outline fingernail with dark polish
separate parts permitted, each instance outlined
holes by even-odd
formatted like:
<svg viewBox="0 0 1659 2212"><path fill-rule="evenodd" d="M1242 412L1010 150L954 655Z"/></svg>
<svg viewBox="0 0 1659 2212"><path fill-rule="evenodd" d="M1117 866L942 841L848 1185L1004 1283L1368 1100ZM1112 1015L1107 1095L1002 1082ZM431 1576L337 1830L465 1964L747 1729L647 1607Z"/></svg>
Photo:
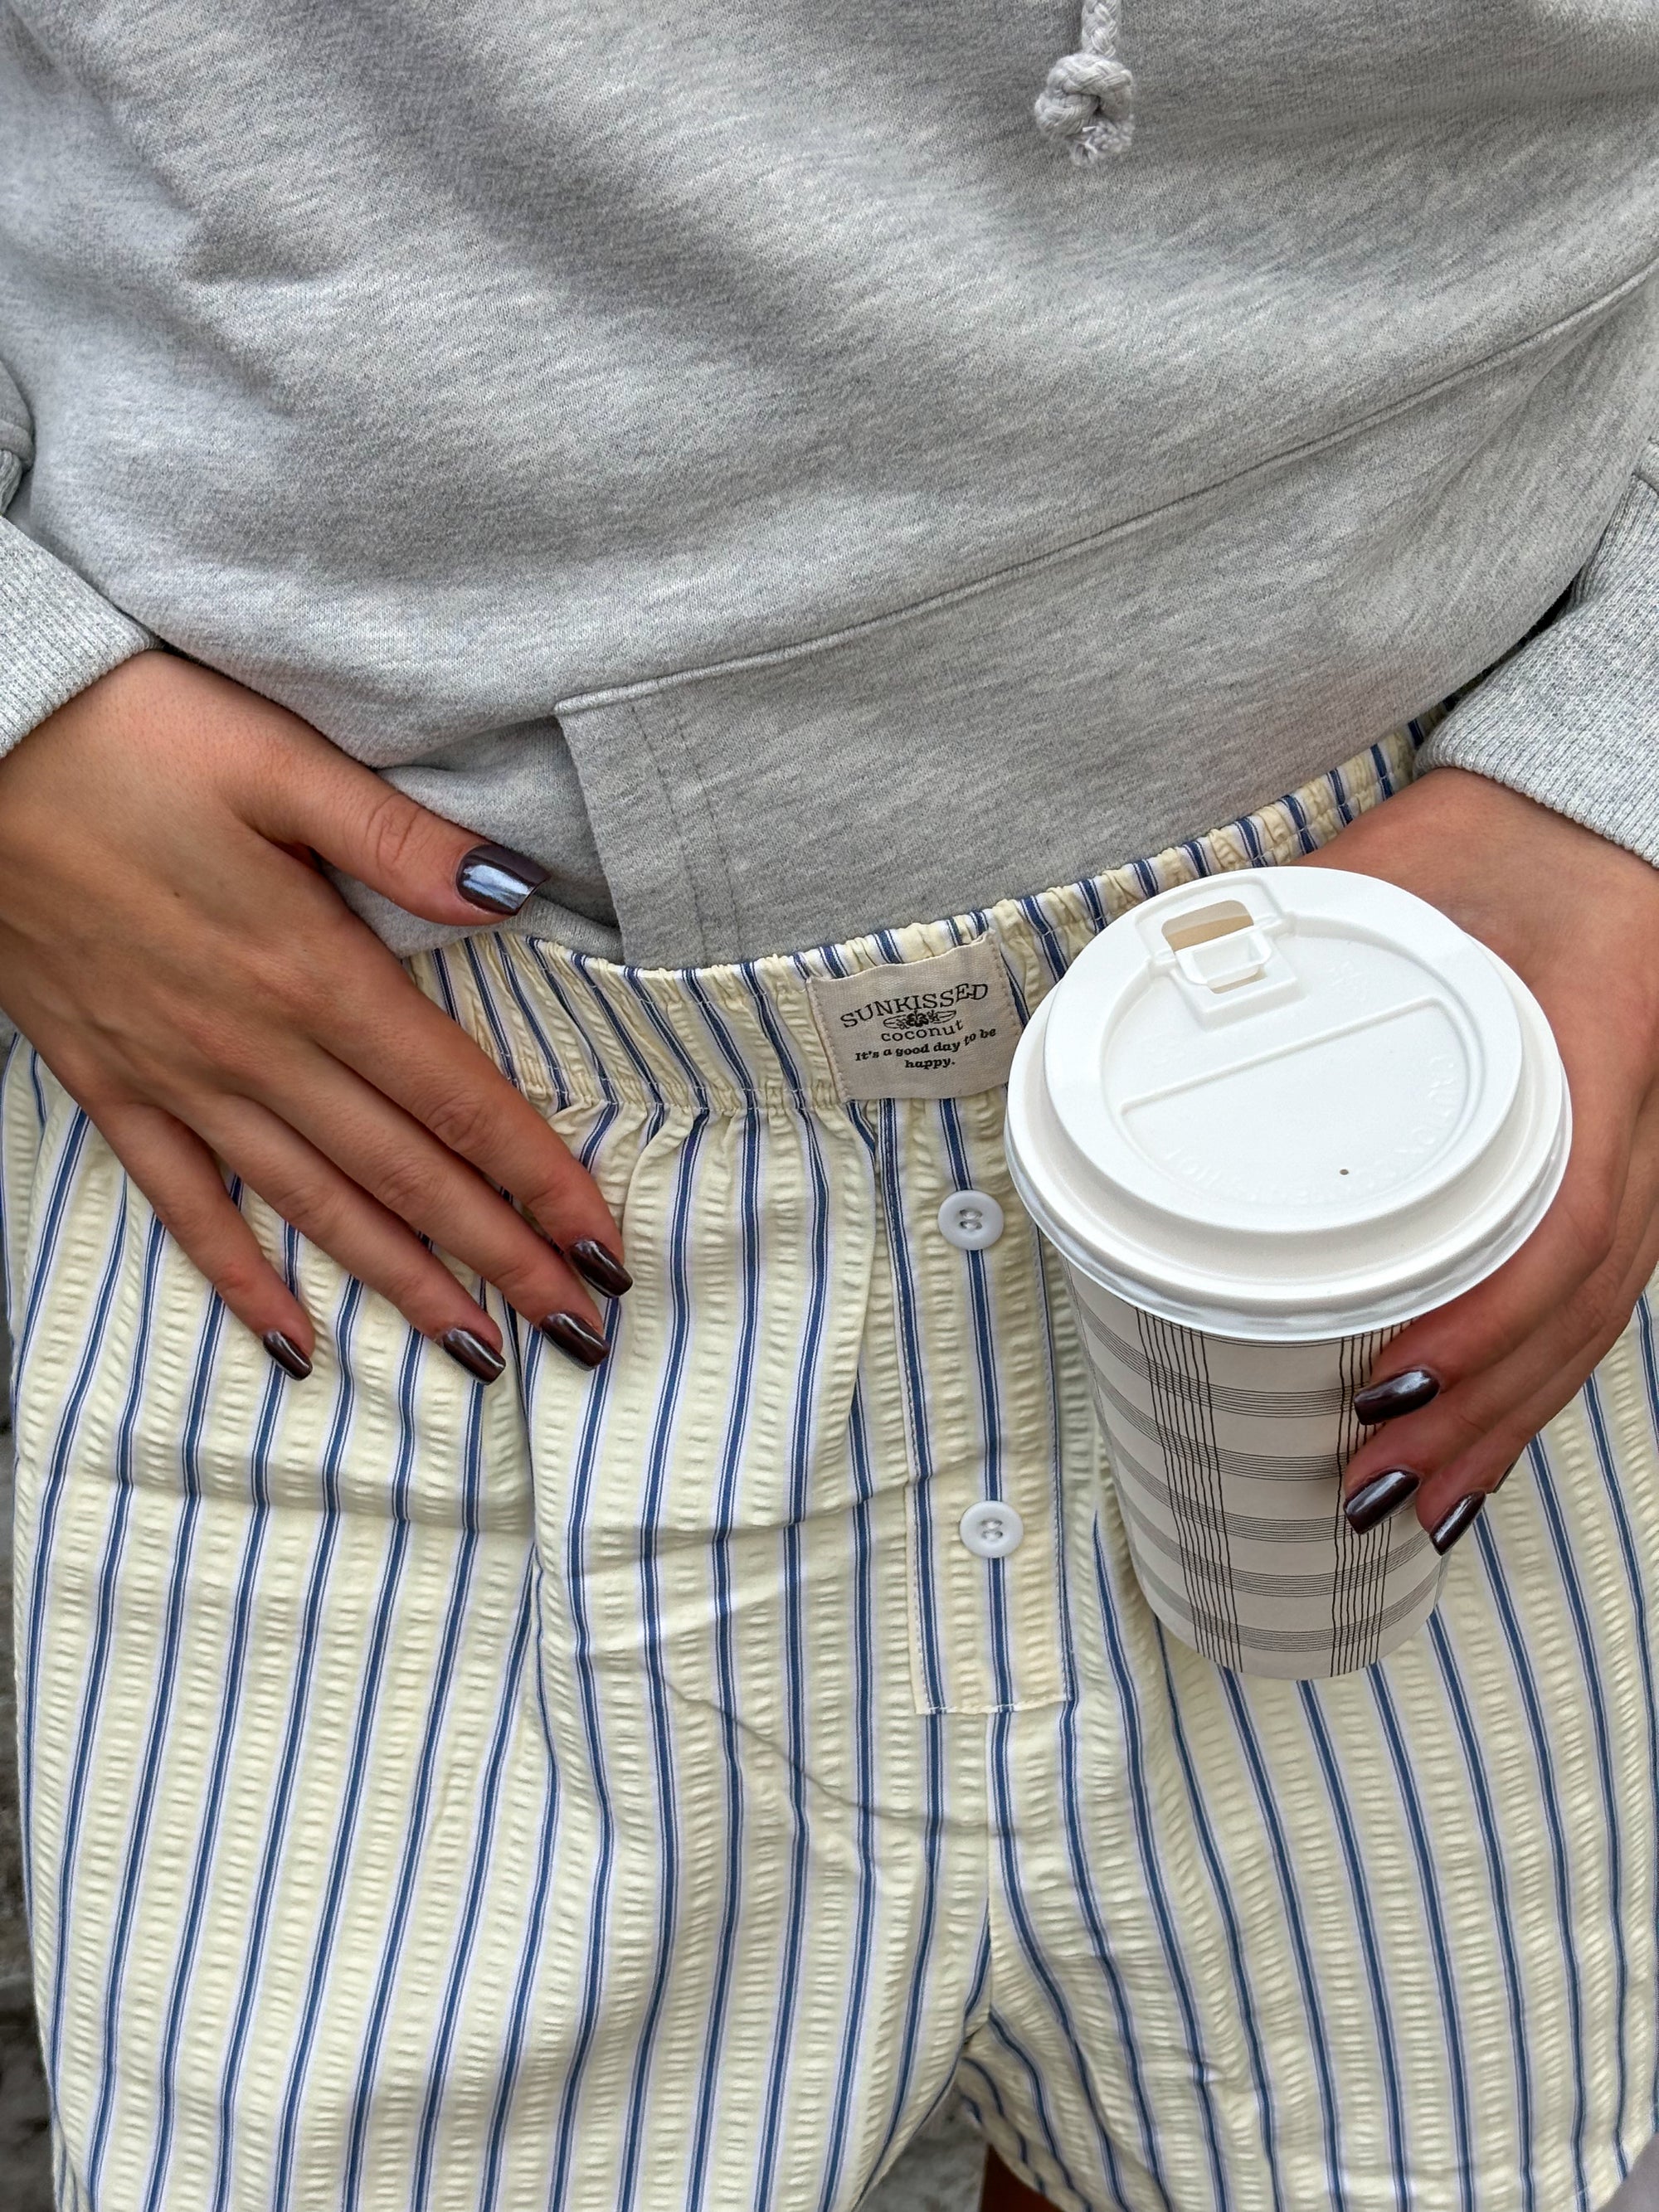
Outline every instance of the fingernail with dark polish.
<svg viewBox="0 0 1659 2212"><path fill-rule="evenodd" d="M483 1383L494 1382L505 1370L504 1358L471 1330L457 1328L447 1331L436 1340L441 1348L455 1362Z"/></svg>
<svg viewBox="0 0 1659 2212"><path fill-rule="evenodd" d="M1466 1532L1479 1516L1486 1501L1486 1493L1472 1493L1457 1501L1443 1519L1431 1532L1431 1541L1437 1553L1443 1555Z"/></svg>
<svg viewBox="0 0 1659 2212"><path fill-rule="evenodd" d="M1345 1501L1343 1511L1352 1528L1359 1534L1368 1532L1394 1512L1416 1492L1421 1479L1414 1473L1403 1468L1387 1471L1370 1480Z"/></svg>
<svg viewBox="0 0 1659 2212"><path fill-rule="evenodd" d="M587 1282L608 1297L620 1297L633 1286L633 1277L614 1255L595 1239L588 1238L578 1241L566 1249L567 1256Z"/></svg>
<svg viewBox="0 0 1659 2212"><path fill-rule="evenodd" d="M1431 1402L1439 1392L1439 1380L1425 1369L1414 1368L1358 1391L1352 1401L1355 1415L1363 1423L1373 1426L1419 1409Z"/></svg>
<svg viewBox="0 0 1659 2212"><path fill-rule="evenodd" d="M269 1356L289 1376L297 1380L307 1379L313 1372L313 1364L283 1333L273 1329L264 1334L261 1341Z"/></svg>
<svg viewBox="0 0 1659 2212"><path fill-rule="evenodd" d="M518 912L548 876L549 871L535 860L497 844L482 844L470 850L459 864L455 880L458 891L470 902L497 915L510 915Z"/></svg>
<svg viewBox="0 0 1659 2212"><path fill-rule="evenodd" d="M604 1339L575 1315L560 1312L547 1316L539 1326L550 1340L571 1358L588 1369L598 1367L608 1356L609 1347Z"/></svg>

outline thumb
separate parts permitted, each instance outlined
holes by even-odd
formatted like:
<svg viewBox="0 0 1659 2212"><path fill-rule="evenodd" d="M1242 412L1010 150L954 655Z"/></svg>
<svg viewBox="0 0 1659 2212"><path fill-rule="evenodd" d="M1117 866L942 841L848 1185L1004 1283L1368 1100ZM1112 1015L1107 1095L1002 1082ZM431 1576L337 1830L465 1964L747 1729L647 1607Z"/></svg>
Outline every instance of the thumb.
<svg viewBox="0 0 1659 2212"><path fill-rule="evenodd" d="M520 911L550 872L533 858L478 837L412 800L383 779L323 740L283 794L283 841L307 844L335 868L366 884L408 911L435 922L469 928Z"/></svg>

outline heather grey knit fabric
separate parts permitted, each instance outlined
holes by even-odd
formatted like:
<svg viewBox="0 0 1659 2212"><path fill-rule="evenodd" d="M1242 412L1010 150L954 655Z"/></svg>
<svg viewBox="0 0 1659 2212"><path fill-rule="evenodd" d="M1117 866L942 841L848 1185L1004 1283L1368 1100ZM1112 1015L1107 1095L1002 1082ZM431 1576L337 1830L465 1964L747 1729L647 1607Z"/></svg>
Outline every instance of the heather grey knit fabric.
<svg viewBox="0 0 1659 2212"><path fill-rule="evenodd" d="M20 532L7 529L0 544L0 639L4 639L4 672L0 677L0 751L102 674L154 641L140 624L128 617L75 572ZM16 431L21 453L0 451L0 512L3 512L20 483L27 451L26 430ZM15 396L14 388L0 369L0 410ZM0 418L0 438L12 427Z"/></svg>
<svg viewBox="0 0 1659 2212"><path fill-rule="evenodd" d="M631 0L501 8L481 0L276 0L233 12L189 0L0 0L0 451L20 481L0 531L0 744L153 635L283 702L432 806L541 857L553 875L525 921L598 952L684 963L848 935L1091 873L1295 787L1495 663L1540 621L1615 521L1569 610L1449 720L1432 754L1502 777L1659 860L1659 749L1654 745L1654 487L1631 476L1659 415L1659 8L1638 0L928 0L691 1L668 34ZM430 942L429 927L364 901L392 944Z"/></svg>
<svg viewBox="0 0 1659 2212"><path fill-rule="evenodd" d="M1659 443L1650 444L1618 511L1554 621L1470 695L1431 737L1421 758L1426 765L1455 765L1503 781L1659 864Z"/></svg>

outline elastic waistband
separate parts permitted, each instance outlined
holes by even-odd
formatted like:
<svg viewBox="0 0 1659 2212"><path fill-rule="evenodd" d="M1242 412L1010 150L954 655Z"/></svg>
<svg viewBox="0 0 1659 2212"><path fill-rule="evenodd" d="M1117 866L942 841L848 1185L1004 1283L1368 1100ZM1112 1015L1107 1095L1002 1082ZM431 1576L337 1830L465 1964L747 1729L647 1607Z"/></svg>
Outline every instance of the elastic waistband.
<svg viewBox="0 0 1659 2212"><path fill-rule="evenodd" d="M921 961L987 936L997 941L1022 1018L1042 999L1085 945L1119 915L1156 893L1207 875L1285 862L1317 849L1345 825L1411 781L1417 750L1437 716L1423 716L1292 793L1200 837L1080 882L1002 901L985 910L880 931L848 942L734 963L683 969L644 969L607 963L549 941L490 933L419 954L408 963L417 982L456 1018L526 1095L551 1109L618 1104L736 1112L757 1105L839 1107L843 1101L809 1003L807 981Z"/></svg>

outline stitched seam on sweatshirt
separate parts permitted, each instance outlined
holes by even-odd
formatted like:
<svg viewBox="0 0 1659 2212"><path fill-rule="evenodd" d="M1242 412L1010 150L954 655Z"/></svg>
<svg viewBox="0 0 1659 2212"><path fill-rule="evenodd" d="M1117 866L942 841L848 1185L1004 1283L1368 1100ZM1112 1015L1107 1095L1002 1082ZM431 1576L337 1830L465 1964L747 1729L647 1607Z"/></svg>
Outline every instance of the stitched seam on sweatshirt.
<svg viewBox="0 0 1659 2212"><path fill-rule="evenodd" d="M762 651L569 696L556 702L554 712L561 715L618 705L696 684L772 667L820 654L972 600L1020 580L1072 563L1115 542L1135 535L1250 481L1352 441L1495 369L1517 362L1617 307L1659 275L1659 256L1620 285L1508 348L1486 356L1398 400L1296 447L1282 450L1229 476L1088 536L1029 556L920 599L846 626Z"/></svg>
<svg viewBox="0 0 1659 2212"><path fill-rule="evenodd" d="M710 945L715 941L711 933L700 890L698 871L690 866L688 844L673 781L666 773L654 743L647 716L642 714L637 701L629 701L630 720L662 792L665 811L673 828L683 874L696 917L702 957L707 959ZM677 722L673 726L682 758L686 757L687 749ZM707 811L707 798L698 783L698 793ZM724 857L715 847L724 873ZM734 923L736 917L728 914L728 921Z"/></svg>
<svg viewBox="0 0 1659 2212"><path fill-rule="evenodd" d="M709 796L695 750L672 705L665 706L681 759L701 806L704 818L707 848L718 865L725 892L725 916L728 934L726 942L734 942L741 938L738 906L726 851L720 834L719 817ZM705 948L710 943L705 936Z"/></svg>

